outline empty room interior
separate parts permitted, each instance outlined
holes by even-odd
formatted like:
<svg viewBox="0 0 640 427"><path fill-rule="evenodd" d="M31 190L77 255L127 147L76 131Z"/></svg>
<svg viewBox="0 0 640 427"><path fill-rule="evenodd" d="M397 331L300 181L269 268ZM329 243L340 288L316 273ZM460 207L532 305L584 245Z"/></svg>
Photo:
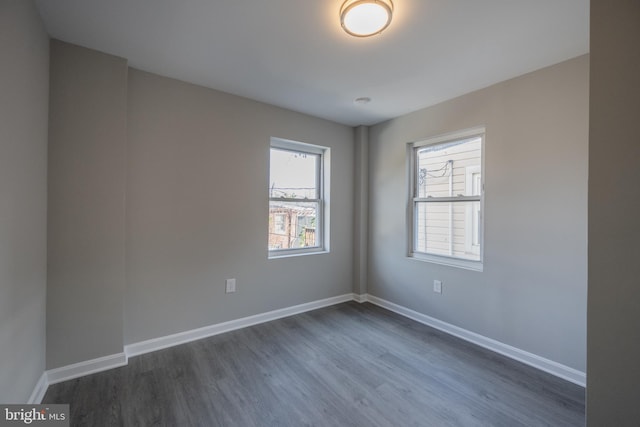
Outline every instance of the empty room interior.
<svg viewBox="0 0 640 427"><path fill-rule="evenodd" d="M504 1L424 0L225 1L217 0L0 0L0 405L68 404L71 425L264 426L534 426L640 426L640 226L640 137L640 2L629 0Z"/></svg>

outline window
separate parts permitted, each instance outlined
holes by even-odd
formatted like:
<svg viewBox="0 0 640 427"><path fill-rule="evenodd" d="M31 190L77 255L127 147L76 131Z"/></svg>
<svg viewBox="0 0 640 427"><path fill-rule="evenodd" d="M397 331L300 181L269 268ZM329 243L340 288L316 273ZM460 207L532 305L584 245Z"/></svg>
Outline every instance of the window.
<svg viewBox="0 0 640 427"><path fill-rule="evenodd" d="M326 212L327 174L325 170L328 160L329 148L272 138L270 152L269 185L269 232L268 242L269 256L273 257L319 252L327 250L326 227L328 217Z"/></svg>
<svg viewBox="0 0 640 427"><path fill-rule="evenodd" d="M286 233L285 220L286 216L283 214L275 214L274 217L274 232L277 234L284 234Z"/></svg>
<svg viewBox="0 0 640 427"><path fill-rule="evenodd" d="M483 161L484 129L475 129L429 139L409 145L409 158L411 175L410 184L410 256L418 259L482 271L483 231L483 218L482 220L484 190L482 169Z"/></svg>

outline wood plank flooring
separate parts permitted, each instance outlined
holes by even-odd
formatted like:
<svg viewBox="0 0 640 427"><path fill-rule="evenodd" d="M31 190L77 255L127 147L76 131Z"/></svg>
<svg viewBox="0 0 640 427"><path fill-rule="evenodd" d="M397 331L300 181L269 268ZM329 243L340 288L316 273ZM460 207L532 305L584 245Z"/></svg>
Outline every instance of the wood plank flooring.
<svg viewBox="0 0 640 427"><path fill-rule="evenodd" d="M44 399L44 403L70 403L71 426L368 426L555 426L584 426L585 403L583 388L468 343L373 305L349 302L132 358L127 366L50 386Z"/></svg>

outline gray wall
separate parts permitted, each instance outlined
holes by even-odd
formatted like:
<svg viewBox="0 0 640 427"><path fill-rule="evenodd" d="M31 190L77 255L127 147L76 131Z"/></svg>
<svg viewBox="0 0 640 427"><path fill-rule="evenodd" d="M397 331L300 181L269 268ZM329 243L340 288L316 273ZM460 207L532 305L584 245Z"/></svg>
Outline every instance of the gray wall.
<svg viewBox="0 0 640 427"><path fill-rule="evenodd" d="M582 371L586 361L588 107L588 56L582 56L372 127L370 131L369 293L458 326ZM406 143L479 125L486 125L485 162L485 241L484 272L476 272L408 259L405 220L407 201ZM432 292L433 279L443 280L443 291L441 295Z"/></svg>
<svg viewBox="0 0 640 427"><path fill-rule="evenodd" d="M0 222L0 403L23 403L27 401L45 367L46 240L46 177L48 105L48 71L49 41L33 2L24 0L1 0L0 5Z"/></svg>
<svg viewBox="0 0 640 427"><path fill-rule="evenodd" d="M129 69L127 190L127 285L125 303L125 343L131 343L207 325L320 299L352 292L353 238L353 130L348 127L231 95L140 71ZM331 147L330 253L267 260L269 143L272 136ZM225 278L237 278L237 293L224 294Z"/></svg>
<svg viewBox="0 0 640 427"><path fill-rule="evenodd" d="M638 131L640 116L640 2L623 0L591 0L591 55L589 169L589 259L587 425L592 426L637 426L640 419L640 365L640 237L640 139Z"/></svg>
<svg viewBox="0 0 640 427"><path fill-rule="evenodd" d="M127 68L126 60L53 40L51 47L51 113L49 171L49 285L47 325L48 342L47 365L48 369L121 352L125 344L351 292L353 255L353 132L351 128L197 86ZM271 135L331 147L331 253L267 260L268 158ZM224 279L236 277L238 292L229 296L224 293Z"/></svg>
<svg viewBox="0 0 640 427"><path fill-rule="evenodd" d="M122 352L123 334L123 297L125 281L125 173L127 82L127 65L126 60L53 40L51 44L49 163L47 334L47 369Z"/></svg>

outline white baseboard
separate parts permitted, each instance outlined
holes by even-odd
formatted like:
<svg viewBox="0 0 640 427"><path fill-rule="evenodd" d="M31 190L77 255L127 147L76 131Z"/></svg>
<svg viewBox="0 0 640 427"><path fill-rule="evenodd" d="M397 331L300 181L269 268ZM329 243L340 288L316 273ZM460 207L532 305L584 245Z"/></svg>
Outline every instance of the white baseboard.
<svg viewBox="0 0 640 427"><path fill-rule="evenodd" d="M183 332L136 343L124 346L124 352L81 362L45 371L40 378L29 399L29 403L40 403L50 385L111 369L127 365L129 357L143 354L226 332L317 309L353 300L354 294L344 294L344 295L328 298L259 314Z"/></svg>
<svg viewBox="0 0 640 427"><path fill-rule="evenodd" d="M69 380L107 370L127 365L127 357L125 353L120 353L111 355L89 360L49 370L45 372L47 379L49 385Z"/></svg>
<svg viewBox="0 0 640 427"><path fill-rule="evenodd" d="M367 294L355 294L354 292L353 296L353 300L360 303L363 303L368 301Z"/></svg>
<svg viewBox="0 0 640 427"><path fill-rule="evenodd" d="M399 305L368 294L346 294L324 299L250 316L204 327L135 343L124 346L124 352L45 371L38 382L30 398L28 403L40 403L49 385L127 365L129 357L140 355L223 333L329 306L353 300L360 303L369 302L424 324L544 371L584 387L587 383L585 373L561 364L439 320Z"/></svg>
<svg viewBox="0 0 640 427"><path fill-rule="evenodd" d="M46 392L49 385L46 372L43 372L38 381L32 393L27 402L29 404L40 404Z"/></svg>
<svg viewBox="0 0 640 427"><path fill-rule="evenodd" d="M124 350L127 357L131 357L163 349L204 338L231 331L297 314L308 311L341 303L353 300L354 294L345 294L343 295L324 299L289 307L246 317L165 336L130 344L125 346Z"/></svg>
<svg viewBox="0 0 640 427"><path fill-rule="evenodd" d="M586 385L586 374L583 372L559 363L495 340L442 321L402 306L368 294L366 295L361 295L360 298L379 306L439 330L508 357L526 364L576 384L585 387ZM354 297L355 301L364 302L359 300Z"/></svg>

